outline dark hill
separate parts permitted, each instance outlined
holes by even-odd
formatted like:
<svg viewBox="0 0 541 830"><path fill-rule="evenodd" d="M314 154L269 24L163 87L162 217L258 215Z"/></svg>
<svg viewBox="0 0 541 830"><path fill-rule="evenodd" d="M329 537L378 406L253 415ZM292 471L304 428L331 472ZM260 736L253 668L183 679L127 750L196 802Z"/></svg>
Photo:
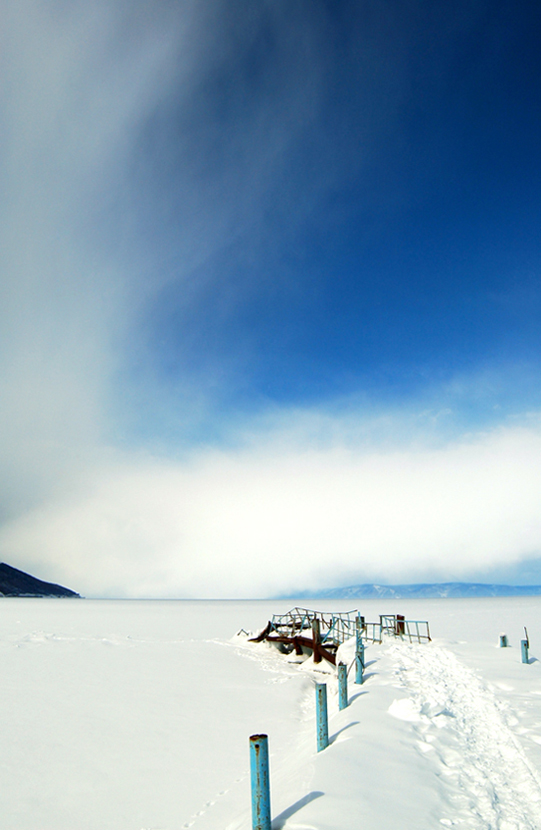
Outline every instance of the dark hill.
<svg viewBox="0 0 541 830"><path fill-rule="evenodd" d="M79 594L71 590L58 585L42 581L24 572L10 566L4 563L0 563L0 597L79 597Z"/></svg>

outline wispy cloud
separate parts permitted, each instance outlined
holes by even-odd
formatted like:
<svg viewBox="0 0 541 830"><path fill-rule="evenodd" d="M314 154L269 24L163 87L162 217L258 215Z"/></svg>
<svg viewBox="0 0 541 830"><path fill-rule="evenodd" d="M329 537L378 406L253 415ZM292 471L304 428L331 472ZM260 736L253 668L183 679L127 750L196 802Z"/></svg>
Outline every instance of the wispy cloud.
<svg viewBox="0 0 541 830"><path fill-rule="evenodd" d="M125 7L121 4L6 3L2 5L2 121L2 205L1 242L2 286L0 350L2 361L2 459L6 492L2 498L4 512L17 511L70 481L86 453L92 453L103 437L109 380L119 364L114 341L127 325L137 283L131 272L134 262L118 260L122 240L113 245L106 228L118 205L118 197L131 156L134 130L154 106L161 85L171 81L167 66L174 40L163 25L131 15L132 31L124 32Z"/></svg>
<svg viewBox="0 0 541 830"><path fill-rule="evenodd" d="M228 72L231 85L239 82L248 47L257 61L258 37L272 33L278 23L271 4L262 4L260 12L231 15L225 3L105 3L27 2L2 4L1 108L2 162L1 251L2 281L0 351L2 362L2 460L11 482L2 507L8 513L38 500L67 473L68 483L84 451L92 452L124 431L116 416L129 422L131 401L140 376L146 399L160 391L157 366L150 357L157 345L145 336L164 285L175 284L175 303L192 310L194 297L216 277L216 253L253 223L254 211L265 210L260 198L270 186L281 152L313 115L318 83L318 62L313 65L314 97L294 93L301 80L288 81L284 56L276 64L277 76L267 78L269 89L254 112L217 114L221 80ZM317 26L304 37L301 54L314 49ZM294 110L297 123L285 127L279 109ZM265 60L260 71L270 75Z"/></svg>

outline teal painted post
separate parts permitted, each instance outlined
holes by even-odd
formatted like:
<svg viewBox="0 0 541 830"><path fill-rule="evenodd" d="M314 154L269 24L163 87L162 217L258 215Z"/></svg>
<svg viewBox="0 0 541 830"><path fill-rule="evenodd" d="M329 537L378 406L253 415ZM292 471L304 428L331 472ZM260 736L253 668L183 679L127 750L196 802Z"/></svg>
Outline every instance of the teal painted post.
<svg viewBox="0 0 541 830"><path fill-rule="evenodd" d="M339 710L345 709L348 705L347 671L347 666L343 663L339 663L338 668L338 680L339 702Z"/></svg>
<svg viewBox="0 0 541 830"><path fill-rule="evenodd" d="M317 726L317 751L319 752L327 748L329 744L328 735L327 693L327 688L326 684L316 683L316 704Z"/></svg>
<svg viewBox="0 0 541 830"><path fill-rule="evenodd" d="M252 802L252 830L271 830L270 807L270 792L268 750L268 736L264 734L250 736L250 743L251 798Z"/></svg>
<svg viewBox="0 0 541 830"><path fill-rule="evenodd" d="M529 663L529 657L528 640L521 640L521 649L522 663Z"/></svg>
<svg viewBox="0 0 541 830"><path fill-rule="evenodd" d="M507 634L500 634L500 648L504 648L508 646Z"/></svg>
<svg viewBox="0 0 541 830"><path fill-rule="evenodd" d="M363 683L364 657L364 646L361 634L361 630L358 628L356 632L356 642L355 665L355 683L359 685Z"/></svg>

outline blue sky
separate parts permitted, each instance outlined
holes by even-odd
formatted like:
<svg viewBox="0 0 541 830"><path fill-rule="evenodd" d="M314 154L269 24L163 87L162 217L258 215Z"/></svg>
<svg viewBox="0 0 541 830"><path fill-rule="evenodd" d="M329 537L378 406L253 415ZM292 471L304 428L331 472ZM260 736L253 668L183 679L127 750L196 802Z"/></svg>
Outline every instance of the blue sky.
<svg viewBox="0 0 541 830"><path fill-rule="evenodd" d="M529 366L538 368L537 298L538 294L539 93L538 12L528 5L461 4L449 10L441 4L386 4L312 4L313 19L303 4L292 4L297 14L252 15L260 28L236 55L216 67L203 84L187 144L201 140L199 118L203 109L202 147L189 156L190 172L219 197L231 233L192 274L198 294L186 310L185 285L173 279L155 301L146 321L153 365L166 384L180 375L231 375L220 405L251 410L271 402L304 405L353 394L388 403L421 395L431 384L442 385L459 374L480 371L512 372L522 366L525 388L515 392L537 404L536 380L527 380ZM159 201L185 179L184 149L175 149L177 122L168 107L165 116L150 124L147 145L165 143L168 157L157 161ZM493 405L509 406L507 383L475 414L488 419ZM168 214L167 247L175 270L175 237L183 222ZM273 181L267 181L258 164L267 162ZM291 63L293 77L283 80ZM248 200L251 215L242 215Z"/></svg>
<svg viewBox="0 0 541 830"><path fill-rule="evenodd" d="M540 11L533 3L312 0L101 2L95 4L6 0L0 12L3 36L0 70L2 324L0 342L4 487L0 544L4 560L95 595L252 596L366 580L483 579L541 582L541 524L536 517L540 492L539 229L541 96Z"/></svg>

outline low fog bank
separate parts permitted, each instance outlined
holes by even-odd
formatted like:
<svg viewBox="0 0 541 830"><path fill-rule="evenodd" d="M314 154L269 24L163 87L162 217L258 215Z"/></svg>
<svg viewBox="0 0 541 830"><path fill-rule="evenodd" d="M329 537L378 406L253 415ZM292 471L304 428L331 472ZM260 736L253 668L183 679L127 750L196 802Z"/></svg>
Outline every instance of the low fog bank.
<svg viewBox="0 0 541 830"><path fill-rule="evenodd" d="M259 597L365 582L467 581L480 571L515 566L541 551L541 520L538 507L541 488L541 430L511 426L453 441L437 448L368 449L343 442L313 446L296 431L293 436L284 431L250 437L242 448L200 450L181 462L139 455L121 456L87 474L84 484L4 525L0 537L4 560L42 577L46 562L50 579L74 586L86 596Z"/></svg>

